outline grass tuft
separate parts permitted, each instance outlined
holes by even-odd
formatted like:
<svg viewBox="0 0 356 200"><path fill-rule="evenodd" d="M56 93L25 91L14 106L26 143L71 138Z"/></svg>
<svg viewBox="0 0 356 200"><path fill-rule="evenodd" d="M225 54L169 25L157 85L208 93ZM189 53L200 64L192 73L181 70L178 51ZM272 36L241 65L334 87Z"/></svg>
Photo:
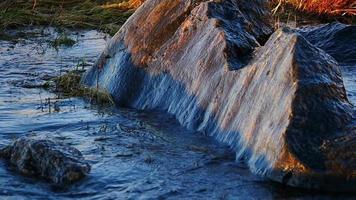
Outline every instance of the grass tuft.
<svg viewBox="0 0 356 200"><path fill-rule="evenodd" d="M92 88L84 87L84 86L80 84L82 75L84 71L82 70L73 70L63 75L58 77L51 81L55 84L54 85L55 91L60 93L67 97L82 97L89 100L92 104L93 103L101 105L108 105L112 106L116 104L115 103L110 93L107 91L103 89L96 87L98 88ZM54 84L48 83L44 85L52 85Z"/></svg>
<svg viewBox="0 0 356 200"><path fill-rule="evenodd" d="M50 45L56 49L61 46L71 47L77 42L66 35L64 34L63 34L61 35L57 38L52 41L50 41Z"/></svg>

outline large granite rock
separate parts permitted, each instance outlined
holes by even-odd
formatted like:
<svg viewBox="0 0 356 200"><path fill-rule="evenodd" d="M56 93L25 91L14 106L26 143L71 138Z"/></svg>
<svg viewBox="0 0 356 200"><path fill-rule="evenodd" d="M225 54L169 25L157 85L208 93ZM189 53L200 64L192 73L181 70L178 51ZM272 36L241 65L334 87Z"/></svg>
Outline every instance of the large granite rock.
<svg viewBox="0 0 356 200"><path fill-rule="evenodd" d="M286 28L278 30L269 38L272 31L269 21L269 16L264 7L264 1L231 0L215 1L171 0L147 0L114 37L97 62L83 77L83 84L93 87L103 87L113 95L118 105L144 109L159 109L175 115L182 125L188 128L204 132L228 144L236 151L238 159L244 158L253 172L292 186L342 191L356 191L355 145L353 108L346 96L339 66L333 58L320 49L314 46L296 31Z"/></svg>
<svg viewBox="0 0 356 200"><path fill-rule="evenodd" d="M19 172L24 175L34 177L41 177L57 185L63 185L72 183L85 177L90 172L90 165L84 159L80 151L72 147L57 143L53 141L49 140L28 137L24 137L17 140L11 145L6 147L0 151L0 157L8 160L12 167L13 167Z"/></svg>

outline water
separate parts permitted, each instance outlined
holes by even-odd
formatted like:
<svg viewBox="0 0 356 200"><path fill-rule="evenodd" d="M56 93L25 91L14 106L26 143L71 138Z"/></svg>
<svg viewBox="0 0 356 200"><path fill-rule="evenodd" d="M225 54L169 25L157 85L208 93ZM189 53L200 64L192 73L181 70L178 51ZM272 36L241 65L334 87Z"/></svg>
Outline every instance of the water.
<svg viewBox="0 0 356 200"><path fill-rule="evenodd" d="M43 135L78 148L92 165L92 170L89 176L80 182L66 188L56 188L41 180L28 177L22 177L10 169L5 162L0 161L0 199L194 199L348 199L353 199L353 195L332 194L287 188L251 174L242 161L235 161L235 155L226 146L198 133L187 130L179 125L172 116L153 111L141 111L92 105L80 98L62 98L37 86L52 77L58 76L83 61L91 65L106 45L108 36L94 31L69 32L70 36L78 41L73 47L61 47L57 50L48 45L48 41L56 37L58 33L52 29L23 30L32 36L27 39L19 39L15 42L0 41L0 147L10 143L13 139L26 135ZM356 72L351 66L344 70L346 86L352 101L356 103Z"/></svg>

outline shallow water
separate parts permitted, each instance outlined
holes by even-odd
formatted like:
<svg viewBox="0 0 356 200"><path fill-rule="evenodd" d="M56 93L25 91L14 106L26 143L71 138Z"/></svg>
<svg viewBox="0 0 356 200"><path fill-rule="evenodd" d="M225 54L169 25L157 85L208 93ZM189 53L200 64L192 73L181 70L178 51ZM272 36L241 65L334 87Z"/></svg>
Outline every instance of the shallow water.
<svg viewBox="0 0 356 200"><path fill-rule="evenodd" d="M315 199L353 199L353 195L332 194L287 188L251 174L244 163L235 161L234 154L226 147L199 133L190 131L180 126L172 116L153 111L141 111L117 108L101 108L90 104L81 98L62 98L37 86L54 76L58 76L84 60L91 65L105 47L108 37L95 31L70 32L70 36L78 41L73 47L61 47L57 50L48 45L48 41L56 37L57 32L52 29L24 30L31 33L31 39L19 39L14 42L0 41L0 147L10 143L13 139L26 135L41 135L58 140L78 148L92 165L92 171L87 178L67 188L56 188L41 180L21 176L12 171L4 162L0 160L0 199ZM344 68L345 80L349 96L354 103L356 102L356 72L352 67Z"/></svg>

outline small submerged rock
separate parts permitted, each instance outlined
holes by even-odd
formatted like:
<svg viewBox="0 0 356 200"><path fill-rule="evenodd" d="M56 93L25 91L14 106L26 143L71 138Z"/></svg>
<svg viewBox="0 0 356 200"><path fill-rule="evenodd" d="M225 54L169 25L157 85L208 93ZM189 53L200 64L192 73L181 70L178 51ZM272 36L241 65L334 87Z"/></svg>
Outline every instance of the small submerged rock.
<svg viewBox="0 0 356 200"><path fill-rule="evenodd" d="M43 178L54 184L59 185L69 184L84 178L89 173L91 168L88 162L84 158L80 151L75 148L46 139L41 139L33 137L22 137L14 142L14 143L0 150L0 158L8 160L13 167L22 174L28 176L38 176Z"/></svg>

